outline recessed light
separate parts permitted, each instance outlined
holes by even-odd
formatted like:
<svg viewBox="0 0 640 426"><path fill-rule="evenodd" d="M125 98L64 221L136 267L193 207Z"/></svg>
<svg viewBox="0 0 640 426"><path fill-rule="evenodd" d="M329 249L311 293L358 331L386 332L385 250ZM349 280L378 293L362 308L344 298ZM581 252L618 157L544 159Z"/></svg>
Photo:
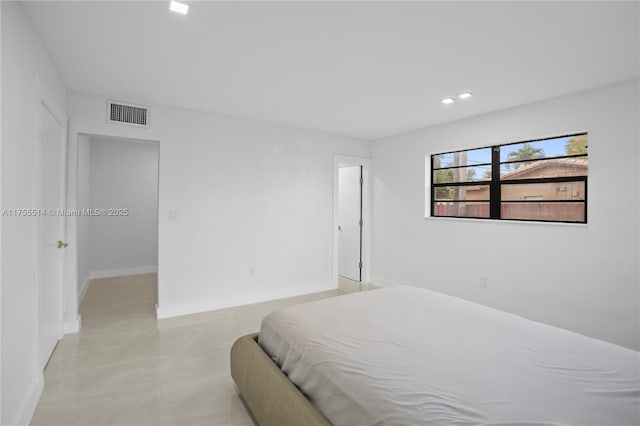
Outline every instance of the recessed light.
<svg viewBox="0 0 640 426"><path fill-rule="evenodd" d="M466 92L458 94L458 98L461 99L466 99L472 97L472 93L468 92Z"/></svg>
<svg viewBox="0 0 640 426"><path fill-rule="evenodd" d="M169 7L171 11L185 15L188 15L189 5L176 1L171 0Z"/></svg>
<svg viewBox="0 0 640 426"><path fill-rule="evenodd" d="M454 102L455 100L452 98L445 98L440 101L444 104L450 104Z"/></svg>

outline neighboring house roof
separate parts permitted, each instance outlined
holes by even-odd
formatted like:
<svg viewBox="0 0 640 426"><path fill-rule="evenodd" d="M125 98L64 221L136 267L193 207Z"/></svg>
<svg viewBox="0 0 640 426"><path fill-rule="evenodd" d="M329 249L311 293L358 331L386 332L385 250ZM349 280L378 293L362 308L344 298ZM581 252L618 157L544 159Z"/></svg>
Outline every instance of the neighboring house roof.
<svg viewBox="0 0 640 426"><path fill-rule="evenodd" d="M506 173L501 176L502 180L517 179L521 179L529 177L543 177L543 170L551 168L576 169L583 171L588 169L588 158L560 158L558 159L554 159L535 161L512 171ZM479 186L472 186L466 187L466 191L476 191L487 190L487 185L491 184L488 180L484 182L478 182ZM574 176L584 175L586 173L580 172L582 173L573 173ZM555 175L558 176L567 176L567 174L563 175ZM554 176L544 176L547 177L556 177Z"/></svg>
<svg viewBox="0 0 640 426"><path fill-rule="evenodd" d="M537 171L541 171L553 167L569 168L586 170L588 167L588 160L585 158L561 158L559 159L553 159L540 161L536 161L502 175L502 180L518 178L522 178L532 174Z"/></svg>

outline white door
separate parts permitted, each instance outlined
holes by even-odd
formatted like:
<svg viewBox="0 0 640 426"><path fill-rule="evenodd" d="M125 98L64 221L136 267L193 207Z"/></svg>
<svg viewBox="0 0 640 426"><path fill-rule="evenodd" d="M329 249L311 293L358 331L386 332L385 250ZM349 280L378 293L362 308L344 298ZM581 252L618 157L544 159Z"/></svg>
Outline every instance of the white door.
<svg viewBox="0 0 640 426"><path fill-rule="evenodd" d="M357 281L361 281L361 243L362 195L362 166L339 167L338 174L338 275Z"/></svg>
<svg viewBox="0 0 640 426"><path fill-rule="evenodd" d="M37 247L38 251L36 277L38 296L39 346L39 367L44 368L62 334L62 284L63 274L65 226L64 217L58 210L65 208L66 143L65 126L58 122L45 105L41 104L39 114L38 166L40 174L37 193L40 202L37 207L44 210L38 217Z"/></svg>

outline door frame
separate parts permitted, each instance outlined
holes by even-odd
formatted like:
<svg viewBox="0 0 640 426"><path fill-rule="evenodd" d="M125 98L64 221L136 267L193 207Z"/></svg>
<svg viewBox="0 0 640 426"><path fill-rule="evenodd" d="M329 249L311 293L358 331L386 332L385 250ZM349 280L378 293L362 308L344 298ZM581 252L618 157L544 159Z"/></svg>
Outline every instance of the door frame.
<svg viewBox="0 0 640 426"><path fill-rule="evenodd" d="M62 192L60 201L61 207L66 209L67 180L67 165L68 143L67 139L68 123L68 117L53 95L42 82L36 74L34 80L34 88L33 155L34 172L33 191L34 208L50 208L46 206L40 206L43 189L41 185L42 179L42 144L41 129L43 122L40 108L45 108L51 115L61 128L59 137L63 150L60 160L61 164L59 180ZM39 349L36 361L37 372L40 368L40 301L40 272L41 261L38 246L42 232L41 224L36 216L35 231L33 235L34 251L34 269L33 273L35 296L35 322L38 332L34 337L35 341L35 347ZM64 299L68 257L66 250L61 253L61 270L60 277L57 281L59 286L58 293L59 314L57 328L58 340L64 336ZM63 234L59 237L67 241L67 227L66 218L62 218Z"/></svg>
<svg viewBox="0 0 640 426"><path fill-rule="evenodd" d="M363 223L362 230L361 260L363 265L361 276L361 283L370 283L371 260L371 159L362 157L341 155L335 154L333 161L333 219L332 223L333 251L332 262L333 260L333 278L337 287L338 282L339 240L338 228L339 221L338 200L339 192L339 169L341 165L354 166L362 166L362 175L363 179L362 192L362 219Z"/></svg>

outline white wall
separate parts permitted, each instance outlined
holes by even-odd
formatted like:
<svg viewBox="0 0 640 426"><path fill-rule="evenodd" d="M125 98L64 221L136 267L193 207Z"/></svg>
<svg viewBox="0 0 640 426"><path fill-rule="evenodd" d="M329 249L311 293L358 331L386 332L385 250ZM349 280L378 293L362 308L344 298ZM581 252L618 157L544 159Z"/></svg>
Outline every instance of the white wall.
<svg viewBox="0 0 640 426"><path fill-rule="evenodd" d="M90 221L90 269L93 277L113 276L157 271L158 245L158 144L153 142L136 141L108 138L90 137L90 190L91 198L88 206L93 209L127 209L129 214L123 216L91 216Z"/></svg>
<svg viewBox="0 0 640 426"><path fill-rule="evenodd" d="M2 77L2 56L0 53L0 99L2 96L2 83L1 85ZM0 386L0 423L2 423L2 387L4 386ZM2 145L0 142L0 189L2 184L2 175L1 171L2 157L1 153L2 149ZM2 101L0 101L0 129L2 129L2 117L3 119L1 104L2 106ZM3 8L0 6L0 33L2 26L2 12ZM0 278L2 275L2 257L0 254ZM2 315L1 302L0 305L0 330L2 323ZM2 222L0 219L0 242L2 239ZM1 277L0 280L0 302L2 299L2 294ZM0 359L1 361L2 355L2 344L0 338ZM2 198L0 195L0 209L3 207ZM2 376L2 366L0 361L0 379ZM0 134L0 140L2 139ZM0 39L1 42L1 36Z"/></svg>
<svg viewBox="0 0 640 426"><path fill-rule="evenodd" d="M34 73L39 76L44 86L51 92L62 108L66 105L65 88L46 52L18 3L3 1L0 5L2 9L2 132L2 189L2 208L33 208L34 172L33 165L35 97L34 90ZM37 371L36 320L36 297L33 278L35 259L34 234L36 221L32 218L16 217L2 217L2 344L2 419L2 424L24 424L29 421L43 386L42 371Z"/></svg>
<svg viewBox="0 0 640 426"><path fill-rule="evenodd" d="M77 271L79 303L83 297L89 283L91 270L90 255L91 246L90 243L90 216L81 215L77 217L77 238L76 242L77 252ZM80 209L87 209L91 208L90 166L91 152L91 141L89 136L85 135L80 135L78 139L77 188L77 207Z"/></svg>
<svg viewBox="0 0 640 426"><path fill-rule="evenodd" d="M2 97L2 56L0 53L0 99L4 99ZM1 284L2 270L2 263L1 248L0 250L0 302L2 299L2 288ZM2 172L1 174L2 166L1 168L2 160L2 145L0 142L0 189L2 186ZM2 414L2 390L3 386L0 386L0 425L3 419ZM2 343L0 338L0 379L2 376L2 365L1 361L2 355ZM0 129L2 129L2 120L3 118L1 104L2 106L2 101L0 100ZM4 9L0 6L0 34L2 27L2 10ZM2 315L1 302L0 305L0 331L2 326ZM0 242L2 239L2 222L0 219ZM0 210L3 206L2 198L0 195ZM0 141L2 138L0 134L0 136ZM0 36L0 42L1 40L1 34Z"/></svg>
<svg viewBox="0 0 640 426"><path fill-rule="evenodd" d="M373 142L374 173L373 274L377 283L395 283L416 285L464 298L539 321L636 349L640 348L638 245L639 205L639 89L637 80L608 87L476 117ZM564 134L579 131L589 131L588 225L540 224L435 218L425 218L425 155L445 151L485 146ZM479 287L482 274L488 278L488 288Z"/></svg>
<svg viewBox="0 0 640 426"><path fill-rule="evenodd" d="M370 142L312 131L188 110L155 106L151 108L149 130L109 124L105 121L106 98L98 96L69 92L71 162L77 146L78 134L102 135L159 141L160 153L159 176L159 316L170 316L294 295L336 287L332 269L333 249L333 154L340 154L370 157ZM176 210L176 222L169 221L169 210Z"/></svg>

